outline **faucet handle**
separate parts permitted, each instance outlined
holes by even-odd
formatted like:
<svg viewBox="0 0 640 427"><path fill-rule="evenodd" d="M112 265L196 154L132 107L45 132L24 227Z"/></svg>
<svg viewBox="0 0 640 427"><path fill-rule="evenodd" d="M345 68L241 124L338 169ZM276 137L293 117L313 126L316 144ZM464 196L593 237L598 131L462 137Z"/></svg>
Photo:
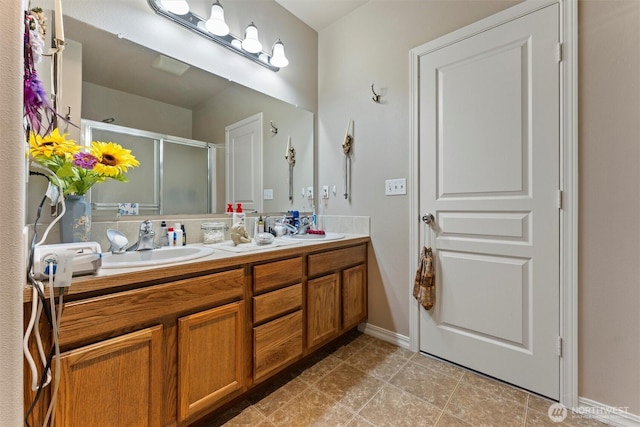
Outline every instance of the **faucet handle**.
<svg viewBox="0 0 640 427"><path fill-rule="evenodd" d="M146 220L142 222L140 226L140 232L143 233L148 233L153 231L153 225L151 220Z"/></svg>

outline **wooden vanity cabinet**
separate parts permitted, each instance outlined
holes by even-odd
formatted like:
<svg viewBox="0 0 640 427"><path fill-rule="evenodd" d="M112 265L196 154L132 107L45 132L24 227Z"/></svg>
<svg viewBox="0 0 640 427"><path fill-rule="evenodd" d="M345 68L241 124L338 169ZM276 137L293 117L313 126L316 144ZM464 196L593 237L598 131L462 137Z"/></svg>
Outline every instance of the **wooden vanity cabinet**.
<svg viewBox="0 0 640 427"><path fill-rule="evenodd" d="M60 330L61 366L60 385L56 410L55 426L108 426L131 425L150 426L186 424L245 391L247 370L244 291L246 273L244 267L200 276L68 302L64 307Z"/></svg>
<svg viewBox="0 0 640 427"><path fill-rule="evenodd" d="M353 243L332 243L329 250L318 246L246 257L240 262L227 264L212 271L211 264L203 263L199 270L174 267L166 278L135 275L117 288L109 288L110 279L97 278L107 286L71 295L65 303L60 328L60 384L55 415L55 426L117 426L121 425L186 427L200 420L300 360L366 319L367 311L367 240L363 239ZM51 387L47 387L29 421L31 425L42 425L48 407ZM25 368L25 411L32 402L30 371ZM25 302L25 314L28 320L31 303ZM28 344L35 349L35 339Z"/></svg>
<svg viewBox="0 0 640 427"><path fill-rule="evenodd" d="M268 378L302 357L303 351L303 316L302 312L303 294L303 260L300 256L253 266L253 379L255 384Z"/></svg>
<svg viewBox="0 0 640 427"><path fill-rule="evenodd" d="M307 305L307 350L312 350L332 340L345 331L355 326L367 318L367 289L366 266L367 259L366 244L351 247L310 254L308 258Z"/></svg>
<svg viewBox="0 0 640 427"><path fill-rule="evenodd" d="M62 426L92 427L125 425L130 426L157 426L161 424L162 406L162 361L163 335L162 326L158 325L62 353L60 359L60 367L61 379L57 399L55 423Z"/></svg>

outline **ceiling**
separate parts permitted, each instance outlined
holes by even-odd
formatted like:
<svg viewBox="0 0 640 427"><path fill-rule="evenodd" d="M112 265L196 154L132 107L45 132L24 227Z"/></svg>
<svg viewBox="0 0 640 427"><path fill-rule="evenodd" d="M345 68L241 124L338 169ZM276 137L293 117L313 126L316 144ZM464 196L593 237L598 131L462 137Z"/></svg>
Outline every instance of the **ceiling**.
<svg viewBox="0 0 640 427"><path fill-rule="evenodd" d="M298 18L318 32L365 3L369 0L274 0Z"/></svg>

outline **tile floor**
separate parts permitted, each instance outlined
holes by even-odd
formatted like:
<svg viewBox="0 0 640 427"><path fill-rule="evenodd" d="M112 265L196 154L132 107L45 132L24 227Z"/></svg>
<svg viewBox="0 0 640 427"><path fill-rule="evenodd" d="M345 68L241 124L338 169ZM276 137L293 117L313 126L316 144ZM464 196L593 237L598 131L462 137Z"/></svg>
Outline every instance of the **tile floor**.
<svg viewBox="0 0 640 427"><path fill-rule="evenodd" d="M323 352L304 366L282 375L266 387L224 413L202 424L207 427L224 427L247 426L255 427L332 426L361 427L442 426L571 426L578 427L604 425L588 418L570 416L562 423L554 423L547 415L548 408L553 402L421 354L417 354L363 334L352 332L335 346Z"/></svg>

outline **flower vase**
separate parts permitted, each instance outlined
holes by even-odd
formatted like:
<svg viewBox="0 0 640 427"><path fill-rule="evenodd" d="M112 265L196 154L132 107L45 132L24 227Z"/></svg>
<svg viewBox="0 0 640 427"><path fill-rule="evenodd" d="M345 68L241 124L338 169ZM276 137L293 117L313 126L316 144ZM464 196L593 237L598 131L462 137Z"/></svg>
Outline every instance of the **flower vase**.
<svg viewBox="0 0 640 427"><path fill-rule="evenodd" d="M90 240L91 222L91 204L85 200L84 196L72 195L68 195L65 199L66 212L60 220L60 235L62 243L85 242Z"/></svg>

